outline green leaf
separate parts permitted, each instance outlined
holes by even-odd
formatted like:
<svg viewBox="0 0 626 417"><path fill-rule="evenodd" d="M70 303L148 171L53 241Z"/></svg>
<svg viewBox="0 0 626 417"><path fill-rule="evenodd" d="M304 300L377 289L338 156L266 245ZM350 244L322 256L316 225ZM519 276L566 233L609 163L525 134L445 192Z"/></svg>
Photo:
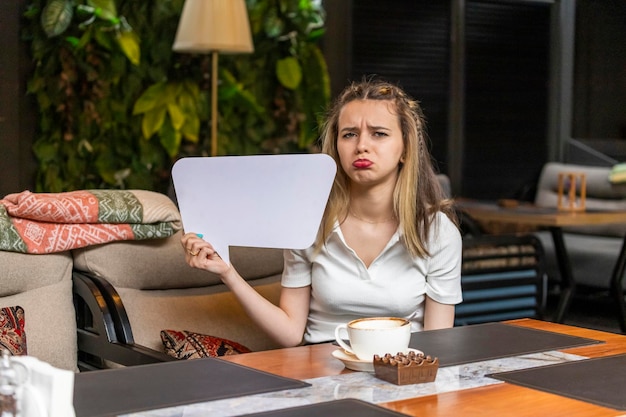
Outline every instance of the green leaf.
<svg viewBox="0 0 626 417"><path fill-rule="evenodd" d="M162 127L160 131L160 141L166 151L170 157L175 157L178 152L182 138L181 133L175 130L171 124L172 123L165 122Z"/></svg>
<svg viewBox="0 0 626 417"><path fill-rule="evenodd" d="M45 141L39 140L33 145L33 150L37 158L41 162L47 162L54 161L57 153L57 147L55 144Z"/></svg>
<svg viewBox="0 0 626 417"><path fill-rule="evenodd" d="M65 166L68 174L70 174L74 178L79 178L86 171L84 166L85 162L79 155L73 154L67 158Z"/></svg>
<svg viewBox="0 0 626 417"><path fill-rule="evenodd" d="M94 30L94 26L90 26L88 30L85 31L85 34L92 33L94 38L98 44L102 46L108 50L112 50L114 44L109 31L107 32L97 29Z"/></svg>
<svg viewBox="0 0 626 417"><path fill-rule="evenodd" d="M139 39L136 34L132 31L121 31L117 36L117 41L121 48L123 52L133 65L139 66L140 62L140 56L141 56Z"/></svg>
<svg viewBox="0 0 626 417"><path fill-rule="evenodd" d="M276 14L275 8L270 8L267 12L264 22L264 32L268 38L275 38L279 36L284 32L285 28L285 22L280 18Z"/></svg>
<svg viewBox="0 0 626 417"><path fill-rule="evenodd" d="M250 91L245 89L241 83L238 83L232 72L225 70L221 73L221 78L224 83L220 86L219 95L219 100L231 100L237 98L238 105L243 104L247 108L257 113L261 113L265 111L264 107L258 102L255 95Z"/></svg>
<svg viewBox="0 0 626 417"><path fill-rule="evenodd" d="M116 177L115 177L117 169L115 162L114 154L111 152L104 152L97 157L95 161L95 167L97 171L100 176L107 184L112 185L116 185Z"/></svg>
<svg viewBox="0 0 626 417"><path fill-rule="evenodd" d="M48 192L59 192L64 191L64 183L61 175L60 175L58 166L47 166L43 165L44 179L43 177L44 185L44 189ZM37 191L43 191L42 189Z"/></svg>
<svg viewBox="0 0 626 417"><path fill-rule="evenodd" d="M185 122L180 131L184 138L193 143L198 143L199 137L200 123L200 119L195 115L188 115L185 120Z"/></svg>
<svg viewBox="0 0 626 417"><path fill-rule="evenodd" d="M164 98L164 103L175 103L179 94L180 94L183 88L182 83L176 82L171 82L166 84L164 95L163 100Z"/></svg>
<svg viewBox="0 0 626 417"><path fill-rule="evenodd" d="M41 20L42 28L48 37L54 37L59 35L66 31L72 21L73 13L73 4L71 0L49 0L48 2L42 11Z"/></svg>
<svg viewBox="0 0 626 417"><path fill-rule="evenodd" d="M137 100L133 108L133 115L144 113L153 109L158 106L161 106L164 102L165 95L166 91L166 82L159 82L147 88L141 96Z"/></svg>
<svg viewBox="0 0 626 417"><path fill-rule="evenodd" d="M87 4L99 10L100 11L99 16L103 19L110 21L117 20L117 12L114 0L88 0Z"/></svg>
<svg viewBox="0 0 626 417"><path fill-rule="evenodd" d="M178 97L177 103L183 113L188 116L192 114L197 114L196 98L186 89L181 92L181 93Z"/></svg>
<svg viewBox="0 0 626 417"><path fill-rule="evenodd" d="M80 41L79 39L73 36L68 36L67 38L66 36L66 41L72 45L73 47L77 47L79 45Z"/></svg>
<svg viewBox="0 0 626 417"><path fill-rule="evenodd" d="M316 41L322 38L325 33L325 29L323 28L320 28L313 30L309 33L308 40L312 42Z"/></svg>
<svg viewBox="0 0 626 417"><path fill-rule="evenodd" d="M176 131L180 130L183 125L185 121L185 114L177 104L173 103L170 103L166 106L173 126Z"/></svg>
<svg viewBox="0 0 626 417"><path fill-rule="evenodd" d="M266 110L258 102L255 96L249 91L244 90L240 90L238 96L242 101L242 102L246 104L246 108L247 108L259 114L263 113Z"/></svg>
<svg viewBox="0 0 626 417"><path fill-rule="evenodd" d="M298 87L302 79L302 69L297 59L293 57L288 57L282 59L277 62L276 67L276 75L280 83L285 87L289 89L294 90Z"/></svg>
<svg viewBox="0 0 626 417"><path fill-rule="evenodd" d="M165 120L166 111L166 107L157 107L145 113L142 122L142 132L145 139L150 139L153 134L160 130Z"/></svg>
<svg viewBox="0 0 626 417"><path fill-rule="evenodd" d="M190 94L193 100L198 100L200 95L200 90L198 84L189 80L184 80L182 84L182 86L184 90L181 94Z"/></svg>

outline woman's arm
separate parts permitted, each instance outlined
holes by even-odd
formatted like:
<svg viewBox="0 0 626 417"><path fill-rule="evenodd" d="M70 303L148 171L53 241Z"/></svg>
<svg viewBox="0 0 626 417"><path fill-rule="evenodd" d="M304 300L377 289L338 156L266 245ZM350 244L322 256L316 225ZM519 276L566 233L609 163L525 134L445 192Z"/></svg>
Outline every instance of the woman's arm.
<svg viewBox="0 0 626 417"><path fill-rule="evenodd" d="M437 234L433 234L429 239L431 254L427 279L427 289L424 316L424 329L428 330L453 327L455 315L455 304L460 303L462 299L461 274L462 254L462 238L458 229L444 214L438 213L438 224L436 230Z"/></svg>
<svg viewBox="0 0 626 417"><path fill-rule="evenodd" d="M436 301L427 296L425 301L424 322L424 330L431 330L454 327L455 305L443 304Z"/></svg>
<svg viewBox="0 0 626 417"><path fill-rule="evenodd" d="M194 233L186 233L180 242L185 250L187 263L193 267L206 270L219 275L225 285L230 289L241 304L248 316L278 343L285 347L301 344L309 311L310 286L298 288L282 288L278 307L261 295L242 278L232 265L225 263L215 251L211 244L199 238Z"/></svg>

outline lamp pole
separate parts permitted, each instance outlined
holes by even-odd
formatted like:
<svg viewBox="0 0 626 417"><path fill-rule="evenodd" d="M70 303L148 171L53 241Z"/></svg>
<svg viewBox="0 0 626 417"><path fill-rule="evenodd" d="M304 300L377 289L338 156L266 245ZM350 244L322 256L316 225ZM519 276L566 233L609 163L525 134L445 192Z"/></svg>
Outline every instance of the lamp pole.
<svg viewBox="0 0 626 417"><path fill-rule="evenodd" d="M217 101L218 83L218 52L214 50L211 54L212 56L212 63L211 86L211 156L217 156L217 152L218 140L217 136L218 132L217 130L218 118L218 105Z"/></svg>
<svg viewBox="0 0 626 417"><path fill-rule="evenodd" d="M183 7L173 47L174 51L189 53L198 53L211 54L212 65L211 88L211 156L216 156L218 152L218 106L217 102L218 86L218 53L249 53L254 51L246 5L244 0L186 0Z"/></svg>

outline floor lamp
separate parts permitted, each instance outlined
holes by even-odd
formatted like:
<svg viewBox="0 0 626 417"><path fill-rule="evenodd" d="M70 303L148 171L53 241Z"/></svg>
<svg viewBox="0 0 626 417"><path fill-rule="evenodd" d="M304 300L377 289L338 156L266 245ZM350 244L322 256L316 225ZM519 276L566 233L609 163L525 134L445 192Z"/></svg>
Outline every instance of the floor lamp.
<svg viewBox="0 0 626 417"><path fill-rule="evenodd" d="M245 0L186 0L184 4L172 50L177 52L211 54L212 62L211 87L211 156L217 156L217 138L218 110L217 106L218 72L218 53L250 53L254 50Z"/></svg>

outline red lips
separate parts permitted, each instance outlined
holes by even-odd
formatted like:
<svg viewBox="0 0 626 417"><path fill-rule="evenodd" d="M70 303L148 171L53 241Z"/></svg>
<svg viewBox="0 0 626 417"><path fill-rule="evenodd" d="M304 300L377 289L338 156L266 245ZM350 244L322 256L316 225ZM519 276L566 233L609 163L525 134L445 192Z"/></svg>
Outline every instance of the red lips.
<svg viewBox="0 0 626 417"><path fill-rule="evenodd" d="M352 165L356 168L366 168L370 167L373 163L372 161L365 159L359 159L355 161L354 161Z"/></svg>

